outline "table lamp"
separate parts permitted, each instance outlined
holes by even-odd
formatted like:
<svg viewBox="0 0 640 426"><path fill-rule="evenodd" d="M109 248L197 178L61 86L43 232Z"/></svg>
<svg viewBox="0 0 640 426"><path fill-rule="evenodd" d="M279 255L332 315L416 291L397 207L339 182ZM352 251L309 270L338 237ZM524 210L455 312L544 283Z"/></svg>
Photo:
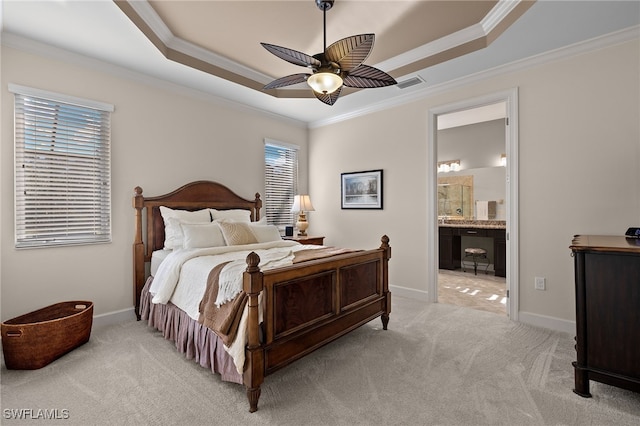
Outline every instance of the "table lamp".
<svg viewBox="0 0 640 426"><path fill-rule="evenodd" d="M306 218L305 211L313 211L315 210L311 202L309 195L295 195L293 205L290 212L299 212L297 223L296 221L296 226L298 229L298 236L306 236L306 230L309 225Z"/></svg>

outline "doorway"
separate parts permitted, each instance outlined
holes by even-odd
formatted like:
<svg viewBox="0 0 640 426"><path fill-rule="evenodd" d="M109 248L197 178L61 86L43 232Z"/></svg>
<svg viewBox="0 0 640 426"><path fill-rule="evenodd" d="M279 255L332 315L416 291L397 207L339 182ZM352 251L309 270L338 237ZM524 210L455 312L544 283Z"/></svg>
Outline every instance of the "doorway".
<svg viewBox="0 0 640 426"><path fill-rule="evenodd" d="M439 299L439 281L465 283L477 281L479 285L491 287L496 280L499 288L501 284L495 275L504 275L503 281L507 296L503 312L513 320L517 320L518 313L517 304L518 297L517 230L517 152L518 145L517 136L517 89L510 90L435 108L429 111L428 162L431 166L428 175L428 227L431 231L427 237L429 274L428 289L429 300L436 303ZM438 203L438 159L454 161L458 158L444 159L438 155L438 141L439 119L442 124L445 118L460 116L452 113L462 113L491 111L486 107L502 103L504 114L504 151L507 161L504 171L505 189L502 212L506 227L502 233L506 247L504 251L504 269L502 273L484 277L483 268L476 277L473 271L464 273L456 267L445 275L440 276L439 259L439 222L447 219ZM475 202L478 198L471 195L471 201L466 205L454 206L453 215L452 219L475 219L477 211ZM464 245L483 245L481 238L473 238ZM464 185L452 188L454 192L463 194ZM473 288L467 288L455 289L460 292L474 292ZM450 300L452 294L442 295L443 302ZM463 237L455 237L459 245ZM454 253L461 248L453 247ZM482 198L491 198L479 193ZM455 224L467 222L454 221ZM493 231L489 231L487 235L491 236ZM457 257L463 258L463 253Z"/></svg>
<svg viewBox="0 0 640 426"><path fill-rule="evenodd" d="M493 104L438 116L437 150L438 156L437 186L439 233L438 302L506 315L506 281L504 264L506 246L504 242L506 229L506 135L506 102ZM477 252L467 255L466 250Z"/></svg>

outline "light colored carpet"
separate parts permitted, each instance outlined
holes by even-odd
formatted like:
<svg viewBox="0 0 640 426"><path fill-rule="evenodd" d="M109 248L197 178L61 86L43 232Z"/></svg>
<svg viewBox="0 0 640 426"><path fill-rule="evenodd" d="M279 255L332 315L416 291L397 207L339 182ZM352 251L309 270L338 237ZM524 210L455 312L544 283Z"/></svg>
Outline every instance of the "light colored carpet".
<svg viewBox="0 0 640 426"><path fill-rule="evenodd" d="M375 320L265 379L258 413L249 413L244 388L239 385L220 382L218 377L177 353L171 343L143 323L131 321L94 330L88 343L42 369L33 371L1 370L2 424L77 425L494 425L640 425L640 394L592 382L593 398L585 399L573 393L573 372L571 361L575 359L573 336L516 323L495 314L443 304L427 304L394 296L389 330L382 330L380 320ZM16 421L6 414L16 409L67 410L69 419Z"/></svg>
<svg viewBox="0 0 640 426"><path fill-rule="evenodd" d="M482 310L499 314L506 315L506 278L494 276L492 272L488 275L481 271L475 276L472 269L465 272L458 270L439 270L438 279L438 301L442 303Z"/></svg>

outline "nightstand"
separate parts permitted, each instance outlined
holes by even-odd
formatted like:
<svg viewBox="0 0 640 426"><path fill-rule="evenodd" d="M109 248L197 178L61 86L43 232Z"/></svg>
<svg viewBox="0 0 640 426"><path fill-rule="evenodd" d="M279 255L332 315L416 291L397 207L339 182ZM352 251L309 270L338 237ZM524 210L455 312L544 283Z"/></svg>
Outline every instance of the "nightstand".
<svg viewBox="0 0 640 426"><path fill-rule="evenodd" d="M284 236L283 239L286 240L290 240L298 242L302 244L315 245L323 245L324 236Z"/></svg>

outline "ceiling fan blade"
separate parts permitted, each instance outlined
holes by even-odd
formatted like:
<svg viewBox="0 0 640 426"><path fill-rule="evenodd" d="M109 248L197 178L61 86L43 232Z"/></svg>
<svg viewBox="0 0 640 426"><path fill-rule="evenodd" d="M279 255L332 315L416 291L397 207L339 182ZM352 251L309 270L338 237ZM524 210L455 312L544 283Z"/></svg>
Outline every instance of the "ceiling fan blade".
<svg viewBox="0 0 640 426"><path fill-rule="evenodd" d="M317 59L304 53L291 49L266 43L261 43L262 46L271 53L280 58L286 61L299 66L311 67L315 69L319 68L321 66L321 62Z"/></svg>
<svg viewBox="0 0 640 426"><path fill-rule="evenodd" d="M279 78L273 81L264 86L265 90L278 88L295 84L301 83L306 81L311 74L299 73Z"/></svg>
<svg viewBox="0 0 640 426"><path fill-rule="evenodd" d="M366 65L360 65L343 78L343 83L345 86L357 88L369 88L382 87L397 84L396 80L388 74L374 67Z"/></svg>
<svg viewBox="0 0 640 426"><path fill-rule="evenodd" d="M366 60L372 50L375 39L375 34L361 34L342 39L330 45L326 50L325 56L329 61L338 63L343 71L348 72L356 68Z"/></svg>
<svg viewBox="0 0 640 426"><path fill-rule="evenodd" d="M333 105L337 101L341 91L342 87L341 87L337 89L337 90L330 94L318 93L314 91L313 92L317 99L328 105Z"/></svg>

